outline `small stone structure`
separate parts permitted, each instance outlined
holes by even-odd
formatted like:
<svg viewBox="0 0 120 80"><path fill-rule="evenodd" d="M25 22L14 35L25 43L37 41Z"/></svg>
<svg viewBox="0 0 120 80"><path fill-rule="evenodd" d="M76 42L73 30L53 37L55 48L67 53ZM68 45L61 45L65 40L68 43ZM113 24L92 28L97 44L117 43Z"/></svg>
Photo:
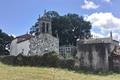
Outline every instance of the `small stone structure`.
<svg viewBox="0 0 120 80"><path fill-rule="evenodd" d="M108 71L110 68L110 63L111 63L110 59L109 59L111 55L113 50L114 50L116 46L119 46L119 42L114 40L110 37L111 38L105 38L93 39L81 40L77 42L77 55L76 55L79 61L79 67L82 68L91 69L97 71L97 70L104 71Z"/></svg>

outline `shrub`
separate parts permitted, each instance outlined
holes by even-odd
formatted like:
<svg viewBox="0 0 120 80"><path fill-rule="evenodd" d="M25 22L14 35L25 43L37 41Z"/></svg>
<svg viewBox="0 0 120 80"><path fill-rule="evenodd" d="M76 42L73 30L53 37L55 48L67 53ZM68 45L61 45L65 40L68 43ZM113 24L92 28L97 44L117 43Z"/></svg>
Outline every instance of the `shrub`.
<svg viewBox="0 0 120 80"><path fill-rule="evenodd" d="M76 61L72 60L63 60L59 59L58 55L54 52L50 52L48 53L47 53L42 56L36 56L38 55L34 56L24 56L20 54L17 56L10 56L0 57L0 61L6 64L14 65L23 66L39 66L52 67L67 68L72 69L74 66L74 62Z"/></svg>
<svg viewBox="0 0 120 80"><path fill-rule="evenodd" d="M59 59L59 58L55 52L49 52L51 53L47 53L42 56L42 60L43 64L41 65L46 66L53 67L57 67L57 66Z"/></svg>
<svg viewBox="0 0 120 80"><path fill-rule="evenodd" d="M14 64L15 56L0 56L0 62L4 63L5 64Z"/></svg>
<svg viewBox="0 0 120 80"><path fill-rule="evenodd" d="M73 69L74 67L75 61L73 60L61 60L58 62L59 66L59 67L64 68Z"/></svg>

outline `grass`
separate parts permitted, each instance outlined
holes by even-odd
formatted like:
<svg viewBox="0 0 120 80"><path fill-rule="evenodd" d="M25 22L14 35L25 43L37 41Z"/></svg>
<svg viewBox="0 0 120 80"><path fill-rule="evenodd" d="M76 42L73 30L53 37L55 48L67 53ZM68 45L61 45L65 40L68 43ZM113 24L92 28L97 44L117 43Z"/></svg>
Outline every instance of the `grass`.
<svg viewBox="0 0 120 80"><path fill-rule="evenodd" d="M88 73L80 71L78 72L80 73L73 71L71 71L63 69L50 68L36 67L17 67L13 66L5 65L1 63L0 64L0 80L120 80L120 74L114 73L109 74L105 75L96 74Z"/></svg>

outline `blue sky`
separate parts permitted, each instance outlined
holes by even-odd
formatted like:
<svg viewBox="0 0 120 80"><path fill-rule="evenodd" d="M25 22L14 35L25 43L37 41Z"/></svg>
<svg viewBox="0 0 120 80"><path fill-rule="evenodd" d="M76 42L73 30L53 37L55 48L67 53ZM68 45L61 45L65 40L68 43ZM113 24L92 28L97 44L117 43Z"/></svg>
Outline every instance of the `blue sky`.
<svg viewBox="0 0 120 80"><path fill-rule="evenodd" d="M93 34L101 37L106 36L108 36L108 34L111 30L112 31L115 39L120 40L120 10L119 6L120 0L0 0L0 27L3 31L9 33L7 34L17 35L15 36L21 35L29 31L30 27L35 23L37 19L39 14L42 15L44 11L45 8L48 12L50 10L54 10L61 14L62 15L69 13L75 13L80 15L81 16L85 16L85 20L89 21L92 23L93 27L92 32Z"/></svg>

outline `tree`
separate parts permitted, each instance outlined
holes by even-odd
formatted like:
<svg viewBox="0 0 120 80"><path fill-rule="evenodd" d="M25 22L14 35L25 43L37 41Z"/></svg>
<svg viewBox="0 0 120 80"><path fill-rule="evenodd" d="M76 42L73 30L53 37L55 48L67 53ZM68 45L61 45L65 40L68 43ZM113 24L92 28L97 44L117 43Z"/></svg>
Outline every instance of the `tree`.
<svg viewBox="0 0 120 80"><path fill-rule="evenodd" d="M47 17L51 18L58 17L59 17L59 14L55 11L49 11L46 13L44 14L48 16Z"/></svg>
<svg viewBox="0 0 120 80"><path fill-rule="evenodd" d="M78 38L81 39L85 39L85 38L87 39L91 37L91 31L90 33L91 27L92 27L90 22L84 20L83 17L76 14L72 14L70 13L66 15L62 16L61 16L55 11L49 11L45 13L46 16L51 19L52 23L52 32L53 36L59 37L60 46L63 45L70 45L68 44L72 45L76 45L76 42Z"/></svg>
<svg viewBox="0 0 120 80"><path fill-rule="evenodd" d="M76 45L76 41L78 38L83 39L87 38L85 39L87 39L91 37L91 35L90 30L92 26L91 27L91 23L84 20L83 17L76 14L70 14L69 12L69 14L62 16L58 16L50 18L52 19L52 28L53 36L57 36L58 35L60 41L60 45L67 45L71 44L72 45ZM48 17L50 15L46 13ZM51 16L52 14L52 13L50 14ZM49 11L47 12L49 13Z"/></svg>
<svg viewBox="0 0 120 80"><path fill-rule="evenodd" d="M9 35L3 32L2 31L0 28L0 55L8 55L9 53L5 48L7 44L8 44L12 41L13 37L14 36L9 36Z"/></svg>

